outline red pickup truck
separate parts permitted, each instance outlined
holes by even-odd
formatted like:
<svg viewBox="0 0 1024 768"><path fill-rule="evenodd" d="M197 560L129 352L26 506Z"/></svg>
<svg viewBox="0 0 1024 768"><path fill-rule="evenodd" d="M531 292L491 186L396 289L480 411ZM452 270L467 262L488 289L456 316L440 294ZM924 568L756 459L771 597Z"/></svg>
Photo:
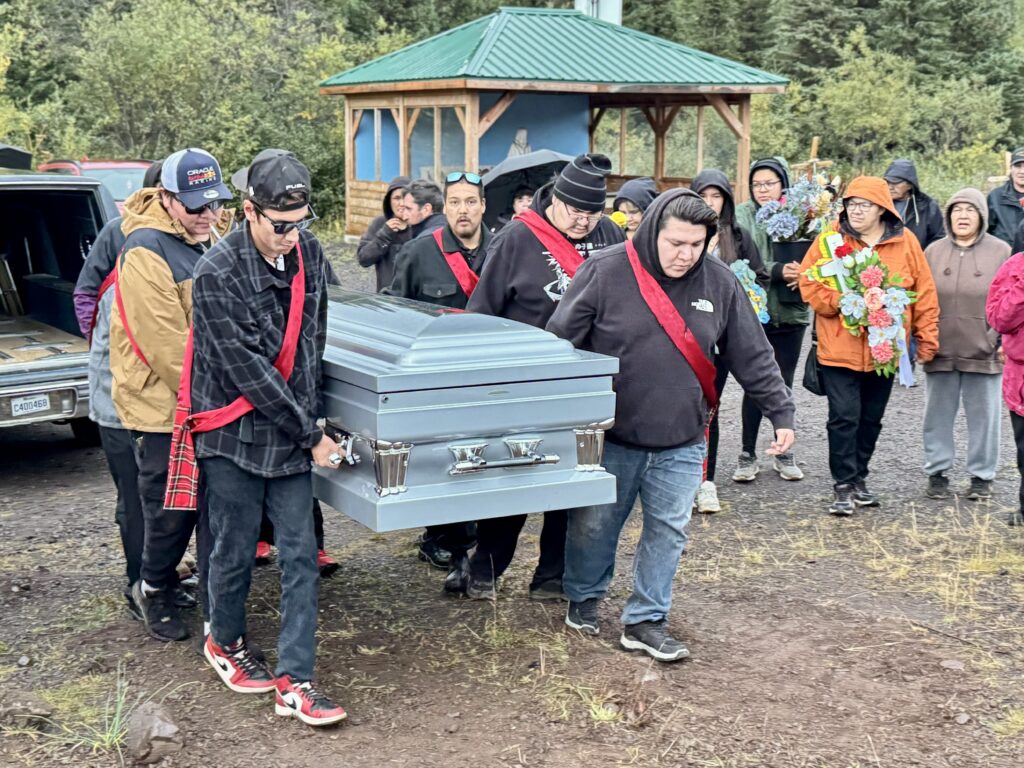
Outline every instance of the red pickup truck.
<svg viewBox="0 0 1024 768"><path fill-rule="evenodd" d="M90 160L86 158L80 161L68 160L55 160L37 165L39 171L91 177L100 181L112 195L119 210L123 214L123 202L133 193L142 187L143 175L152 162L144 160Z"/></svg>

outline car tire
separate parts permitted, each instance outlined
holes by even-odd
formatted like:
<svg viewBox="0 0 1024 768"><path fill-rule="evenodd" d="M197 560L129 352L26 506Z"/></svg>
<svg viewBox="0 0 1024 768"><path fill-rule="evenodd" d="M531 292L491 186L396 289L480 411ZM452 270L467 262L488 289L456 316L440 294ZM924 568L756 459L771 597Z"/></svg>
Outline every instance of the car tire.
<svg viewBox="0 0 1024 768"><path fill-rule="evenodd" d="M98 424L87 418L77 418L69 421L76 442L84 446L96 446L100 445L100 436Z"/></svg>

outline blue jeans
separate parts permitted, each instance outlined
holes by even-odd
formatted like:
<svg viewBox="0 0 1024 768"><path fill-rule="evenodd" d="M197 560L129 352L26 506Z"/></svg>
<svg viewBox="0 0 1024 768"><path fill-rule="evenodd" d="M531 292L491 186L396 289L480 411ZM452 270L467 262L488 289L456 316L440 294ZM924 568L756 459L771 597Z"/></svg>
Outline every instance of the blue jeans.
<svg viewBox="0 0 1024 768"><path fill-rule="evenodd" d="M563 591L574 602L605 597L614 572L615 556L620 533L638 496L642 502L643 521L641 538L634 558L634 589L624 608L621 621L626 625L665 619L671 607L672 583L688 537L686 531L695 497L701 483L706 446L704 442L681 448L646 450L607 442L602 463L617 479L617 501L611 504L570 510Z"/></svg>
<svg viewBox="0 0 1024 768"><path fill-rule="evenodd" d="M313 679L319 578L312 506L311 476L309 472L276 478L266 478L249 473L226 458L200 459L214 545L209 558L209 595L212 637L221 646L233 643L246 634L246 600L250 589L253 560L263 513L273 522L281 572L281 627L279 636L277 675L289 675L300 682Z"/></svg>

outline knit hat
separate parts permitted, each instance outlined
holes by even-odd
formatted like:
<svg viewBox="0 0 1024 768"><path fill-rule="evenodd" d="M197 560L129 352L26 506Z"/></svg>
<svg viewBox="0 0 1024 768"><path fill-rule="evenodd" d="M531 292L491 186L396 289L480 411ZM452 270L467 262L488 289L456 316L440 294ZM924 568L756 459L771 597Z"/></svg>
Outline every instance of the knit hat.
<svg viewBox="0 0 1024 768"><path fill-rule="evenodd" d="M580 210L595 213L604 210L606 202L606 178L612 170L611 162L607 156L600 154L581 154L574 158L561 172L554 184L553 195L564 203Z"/></svg>

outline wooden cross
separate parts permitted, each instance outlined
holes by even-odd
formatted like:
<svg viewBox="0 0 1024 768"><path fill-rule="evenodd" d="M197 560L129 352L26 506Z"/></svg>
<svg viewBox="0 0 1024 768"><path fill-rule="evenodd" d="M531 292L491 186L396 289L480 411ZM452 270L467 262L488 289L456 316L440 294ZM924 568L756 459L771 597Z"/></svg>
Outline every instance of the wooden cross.
<svg viewBox="0 0 1024 768"><path fill-rule="evenodd" d="M829 168L833 165L833 161L829 160L822 160L818 158L820 140L820 136L813 136L812 141L809 159L803 162L793 164L791 167L794 176L805 175L808 180L812 180L818 170Z"/></svg>

